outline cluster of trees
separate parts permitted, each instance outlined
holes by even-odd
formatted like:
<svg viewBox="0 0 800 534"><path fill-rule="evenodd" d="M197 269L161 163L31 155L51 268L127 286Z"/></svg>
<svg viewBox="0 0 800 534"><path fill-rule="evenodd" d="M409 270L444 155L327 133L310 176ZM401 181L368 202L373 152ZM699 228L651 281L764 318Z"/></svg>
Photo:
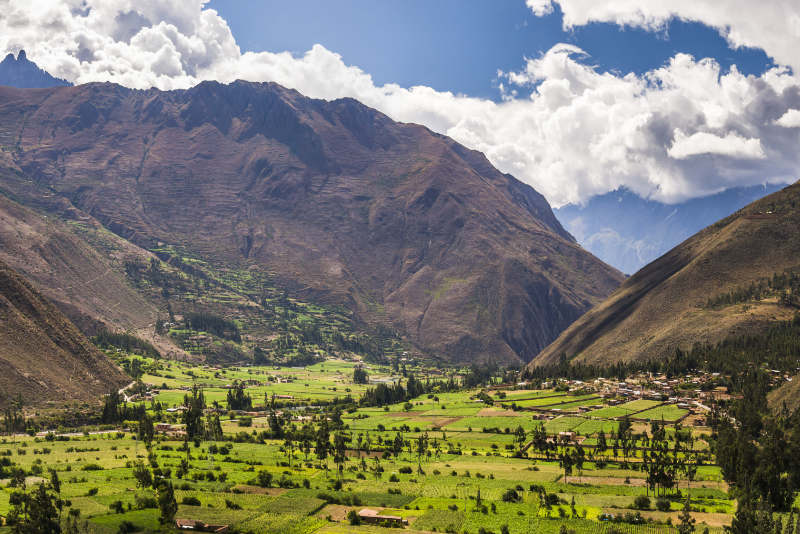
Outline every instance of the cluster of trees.
<svg viewBox="0 0 800 534"><path fill-rule="evenodd" d="M94 344L103 349L110 349L117 348L129 353L138 354L144 356L158 359L162 356L157 349L149 342L131 334L127 333L117 333L106 330L102 330L97 335L92 338Z"/></svg>
<svg viewBox="0 0 800 534"><path fill-rule="evenodd" d="M379 384L373 388L369 388L364 394L359 402L362 406L381 406L405 402L415 398L421 395L433 392L454 391L458 390L459 386L452 378L446 381L444 380L427 381L423 382L415 378L414 374L409 374L406 383L405 387L399 382L392 384Z"/></svg>
<svg viewBox="0 0 800 534"><path fill-rule="evenodd" d="M119 392L115 391L108 394L105 398L101 417L101 421L106 424L113 424L128 420L133 421L139 420L145 413L146 407L142 404L129 405L123 400L122 396Z"/></svg>
<svg viewBox="0 0 800 534"><path fill-rule="evenodd" d="M488 364L484 365L471 365L467 373L463 378L463 384L465 388L469 388L485 386L492 384L498 376L499 372L499 367L495 364Z"/></svg>
<svg viewBox="0 0 800 534"><path fill-rule="evenodd" d="M184 321L188 329L208 332L218 337L240 343L241 341L241 334L238 326L236 322L224 318L207 312L189 312L185 314Z"/></svg>
<svg viewBox="0 0 800 534"><path fill-rule="evenodd" d="M711 372L717 372L729 375L739 375L752 365L765 365L772 369L795 372L800 354L800 313L791 320L776 323L762 333L751 335L731 336L716 344L696 344L688 353L677 350L671 361L664 363L676 372L684 372L689 369L701 369Z"/></svg>
<svg viewBox="0 0 800 534"><path fill-rule="evenodd" d="M227 393L227 405L230 410L252 410L252 399L250 395L246 393L245 383L236 379Z"/></svg>
<svg viewBox="0 0 800 534"><path fill-rule="evenodd" d="M10 434L17 432L23 432L26 428L26 421L23 410L24 403L21 394L14 400L12 400L4 410L3 417L3 429L5 433Z"/></svg>
<svg viewBox="0 0 800 534"><path fill-rule="evenodd" d="M770 412L767 404L768 378L762 370L753 367L743 372L739 380L743 397L734 403L729 412L729 417L720 417L715 426L716 442L714 449L725 480L730 484L738 502L737 511L731 526L731 534L780 534L794 532L795 524L791 519L785 527L779 518L773 518L773 512L786 512L790 510L800 487L800 409L790 413L785 410L778 414Z"/></svg>
<svg viewBox="0 0 800 534"><path fill-rule="evenodd" d="M781 301L784 305L797 307L800 302L800 272L786 271L782 273L776 273L770 278L765 278L746 286L742 286L708 299L706 308L718 308L739 303L762 300L763 298L777 294L781 295Z"/></svg>

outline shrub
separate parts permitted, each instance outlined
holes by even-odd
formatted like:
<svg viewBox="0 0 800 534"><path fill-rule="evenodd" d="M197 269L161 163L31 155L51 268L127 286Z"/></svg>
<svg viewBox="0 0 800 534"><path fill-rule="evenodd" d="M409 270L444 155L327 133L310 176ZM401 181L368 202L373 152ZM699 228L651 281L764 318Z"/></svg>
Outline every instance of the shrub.
<svg viewBox="0 0 800 534"><path fill-rule="evenodd" d="M127 520L123 520L120 524L117 531L118 534L128 534L139 531L139 528L131 522Z"/></svg>
<svg viewBox="0 0 800 534"><path fill-rule="evenodd" d="M270 472L263 470L258 472L257 479L257 485L264 488L268 488L272 486L272 482L273 476Z"/></svg>
<svg viewBox="0 0 800 534"><path fill-rule="evenodd" d="M516 503L521 501L521 497L515 489L511 488L503 492L502 499L505 503L506 502Z"/></svg>
<svg viewBox="0 0 800 534"><path fill-rule="evenodd" d="M109 505L109 507L114 513L119 514L123 513L124 509L122 501L118 500L113 502Z"/></svg>
<svg viewBox="0 0 800 534"><path fill-rule="evenodd" d="M651 502L650 498L644 495L638 495L634 500L633 508L640 510L649 510L651 506Z"/></svg>
<svg viewBox="0 0 800 534"><path fill-rule="evenodd" d="M196 506L201 506L201 502L195 497L187 496L182 499L182 503L183 505Z"/></svg>
<svg viewBox="0 0 800 534"><path fill-rule="evenodd" d="M360 525L361 523L361 518L355 510L350 510L347 515L347 519L348 519L350 525Z"/></svg>
<svg viewBox="0 0 800 534"><path fill-rule="evenodd" d="M656 507L659 511L666 512L670 510L670 502L668 499L661 497L656 500Z"/></svg>
<svg viewBox="0 0 800 534"><path fill-rule="evenodd" d="M103 468L97 464L93 463L85 464L82 468L83 471L96 471L103 470Z"/></svg>

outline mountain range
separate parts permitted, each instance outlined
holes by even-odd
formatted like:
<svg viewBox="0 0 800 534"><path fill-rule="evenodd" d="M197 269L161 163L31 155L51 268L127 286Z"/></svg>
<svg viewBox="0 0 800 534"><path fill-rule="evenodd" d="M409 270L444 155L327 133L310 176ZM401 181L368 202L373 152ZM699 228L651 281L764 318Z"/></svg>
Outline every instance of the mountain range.
<svg viewBox="0 0 800 534"><path fill-rule="evenodd" d="M483 156L421 126L399 123L349 98L330 102L310 99L275 84L205 82L187 91L136 91L112 84L30 90L0 88L0 142L5 154L0 176L0 189L9 198L42 214L100 225L140 254L166 246L190 252L205 261L233 268L266 271L276 283L297 297L350 309L364 326L391 328L419 350L455 361L486 359L509 363L530 360L568 325L622 283L622 275L582 249L556 219L545 199L530 187L494 169ZM123 306L138 324L148 324L155 302ZM83 321L116 321L112 314L99 313L102 306L82 306ZM39 275L38 280L56 300L60 281Z"/></svg>

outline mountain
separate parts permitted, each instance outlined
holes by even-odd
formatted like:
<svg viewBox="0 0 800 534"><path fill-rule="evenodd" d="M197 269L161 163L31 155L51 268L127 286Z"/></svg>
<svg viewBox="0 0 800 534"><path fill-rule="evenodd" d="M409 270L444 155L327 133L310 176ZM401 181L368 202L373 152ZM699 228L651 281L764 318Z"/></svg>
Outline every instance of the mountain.
<svg viewBox="0 0 800 534"><path fill-rule="evenodd" d="M128 382L123 372L108 360L78 329L29 283L4 263L0 261L0 407L21 395L27 404L39 405L44 401L92 400Z"/></svg>
<svg viewBox="0 0 800 534"><path fill-rule="evenodd" d="M21 49L15 59L13 54L9 53L0 64L0 86L8 86L22 88L43 88L65 86L70 86L71 84L65 80L53 77L48 73L40 68L33 62L27 59L25 51Z"/></svg>
<svg viewBox="0 0 800 534"><path fill-rule="evenodd" d="M786 305L774 296L761 299L750 298L755 287L776 275L800 271L800 182L751 204L703 230L637 272L606 300L576 321L534 359L531 365L556 363L562 354L577 361L605 364L619 361L644 360L669 356L679 347L687 350L696 342L716 342L730 336L756 332L777 321L791 318L795 312L795 302Z"/></svg>
<svg viewBox="0 0 800 534"><path fill-rule="evenodd" d="M624 188L591 198L583 205L570 204L554 210L556 217L581 245L602 260L626 273L634 273L697 232L752 202L781 189L784 185L767 184L762 186L731 188L720 193L675 204L667 204L642 198L629 190Z"/></svg>
<svg viewBox="0 0 800 534"><path fill-rule="evenodd" d="M0 89L0 145L6 151L0 163L0 192L40 214L95 222L140 251L177 255L224 272L249 273L246 277L265 276L295 298L348 308L365 327L394 330L421 351L463 362L478 359L514 362L529 360L578 317L609 294L623 279L621 274L582 249L556 219L545 199L530 187L494 169L485 157L419 125L398 123L352 99L317 101L275 84L236 82L226 85L208 81L186 91L131 90L109 83L39 90Z"/></svg>

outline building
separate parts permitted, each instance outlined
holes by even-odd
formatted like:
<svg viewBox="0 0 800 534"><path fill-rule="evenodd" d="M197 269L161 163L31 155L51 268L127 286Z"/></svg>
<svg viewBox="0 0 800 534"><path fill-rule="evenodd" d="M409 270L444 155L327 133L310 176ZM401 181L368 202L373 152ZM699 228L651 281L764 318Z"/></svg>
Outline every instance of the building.
<svg viewBox="0 0 800 534"><path fill-rule="evenodd" d="M359 517L366 524L380 525L387 524L392 527L402 527L408 524L408 521L399 516L387 515L379 515L378 510L368 509L363 509L357 513Z"/></svg>

